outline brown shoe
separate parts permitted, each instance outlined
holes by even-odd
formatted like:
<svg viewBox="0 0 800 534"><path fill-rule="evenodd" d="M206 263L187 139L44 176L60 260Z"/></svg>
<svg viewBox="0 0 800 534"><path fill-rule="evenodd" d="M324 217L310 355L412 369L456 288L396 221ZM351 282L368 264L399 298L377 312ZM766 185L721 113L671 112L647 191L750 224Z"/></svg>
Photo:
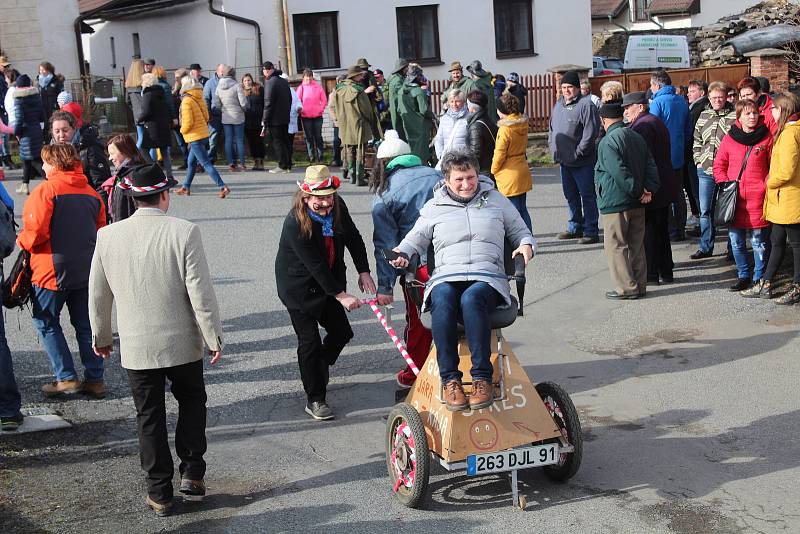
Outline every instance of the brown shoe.
<svg viewBox="0 0 800 534"><path fill-rule="evenodd" d="M159 503L151 499L148 494L145 499L145 502L148 507L155 512L157 516L161 517L165 517L170 515L173 506L173 502L169 501L165 503Z"/></svg>
<svg viewBox="0 0 800 534"><path fill-rule="evenodd" d="M225 186L219 191L218 196L222 199L226 198L227 195L230 194L230 189L226 186Z"/></svg>
<svg viewBox="0 0 800 534"><path fill-rule="evenodd" d="M485 380L475 380L473 383L472 392L469 398L469 404L471 409L480 409L489 407L494 401L494 393L492 384Z"/></svg>
<svg viewBox="0 0 800 534"><path fill-rule="evenodd" d="M446 408L450 411L461 411L466 409L469 405L461 383L459 380L452 380L444 385Z"/></svg>
<svg viewBox="0 0 800 534"><path fill-rule="evenodd" d="M80 392L82 389L82 383L78 380L68 380L64 381L57 381L43 385L41 389L45 396L51 397L63 394L74 394Z"/></svg>
<svg viewBox="0 0 800 534"><path fill-rule="evenodd" d="M103 399L106 395L106 389L104 385L104 382L100 381L101 382L83 382L82 393L88 396L92 397L96 399Z"/></svg>
<svg viewBox="0 0 800 534"><path fill-rule="evenodd" d="M179 490L184 496L184 500L193 501L202 501L202 500L206 493L206 487L203 480L192 480L183 478L181 481Z"/></svg>
<svg viewBox="0 0 800 534"><path fill-rule="evenodd" d="M191 194L189 189L182 186L176 190L175 189L174 194L181 196L188 196Z"/></svg>

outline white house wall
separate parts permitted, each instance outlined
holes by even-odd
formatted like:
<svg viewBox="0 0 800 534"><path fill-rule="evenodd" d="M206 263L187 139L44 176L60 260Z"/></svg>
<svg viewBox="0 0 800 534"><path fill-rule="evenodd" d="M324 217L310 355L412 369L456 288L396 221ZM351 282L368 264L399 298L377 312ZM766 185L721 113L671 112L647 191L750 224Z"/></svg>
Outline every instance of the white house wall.
<svg viewBox="0 0 800 534"><path fill-rule="evenodd" d="M591 66L591 28L589 0L533 0L534 48L539 56L498 60L494 55L493 0L470 0L468 4L460 0L440 0L438 12L440 50L443 65L424 67L429 78L446 78L449 62L458 59L464 64L479 58L487 69L498 72L540 73L555 65L569 63ZM151 16L130 18L99 25L90 39L89 56L93 75L121 75L123 66L127 69L133 54L132 33L139 32L142 58L153 57L165 67L174 68L198 61L207 70L220 62L234 63L236 39L254 39L252 26L209 14L206 2L201 1L184 7L157 11ZM291 58L294 62L292 14L338 11L338 30L341 67L345 69L359 57L366 56L375 67L390 69L398 55L395 7L422 5L428 0L379 0L371 2L316 0L288 0ZM277 60L277 34L284 29L277 25L273 1L225 0L214 4L219 9L258 21L261 26L264 60ZM111 68L110 36L115 37L117 67Z"/></svg>
<svg viewBox="0 0 800 534"><path fill-rule="evenodd" d="M759 2L756 0L701 0L701 13L691 16L691 25L695 27L703 26L717 22L721 18L730 15L740 13Z"/></svg>

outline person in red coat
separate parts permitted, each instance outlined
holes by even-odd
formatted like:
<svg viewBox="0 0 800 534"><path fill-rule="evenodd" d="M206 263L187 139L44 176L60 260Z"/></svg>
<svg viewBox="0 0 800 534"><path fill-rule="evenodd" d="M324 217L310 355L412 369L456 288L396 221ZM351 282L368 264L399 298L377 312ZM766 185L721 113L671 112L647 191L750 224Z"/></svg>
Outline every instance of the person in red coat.
<svg viewBox="0 0 800 534"><path fill-rule="evenodd" d="M777 123L772 115L772 100L770 96L767 92L763 92L760 83L756 78L748 76L739 81L737 86L739 101L749 99L754 101L758 105L759 112L771 134L774 137L777 132Z"/></svg>
<svg viewBox="0 0 800 534"><path fill-rule="evenodd" d="M729 132L723 139L714 161L713 172L716 183L739 180L739 190L734 219L729 228L729 234L737 270L738 282L730 287L730 291L741 291L750 287L751 283L760 280L766 266L770 249L769 245L770 223L763 218L763 207L770 164L773 141L770 129L764 120L756 101L749 99L737 101L736 110L737 120ZM752 235L751 241L755 266L751 274L746 248L746 234L749 229Z"/></svg>

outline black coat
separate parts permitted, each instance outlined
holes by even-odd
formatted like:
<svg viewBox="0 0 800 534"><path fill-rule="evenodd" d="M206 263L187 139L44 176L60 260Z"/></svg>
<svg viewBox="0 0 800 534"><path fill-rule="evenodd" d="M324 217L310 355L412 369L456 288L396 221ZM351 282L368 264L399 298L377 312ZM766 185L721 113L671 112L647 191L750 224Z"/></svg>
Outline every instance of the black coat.
<svg viewBox="0 0 800 534"><path fill-rule="evenodd" d="M89 181L89 185L99 191L102 185L111 175L110 166L106 155L105 148L99 140L97 133L94 127L88 124L84 124L80 129L79 134L79 138L76 147L81 158L84 173Z"/></svg>
<svg viewBox="0 0 800 534"><path fill-rule="evenodd" d="M263 117L264 105L263 95L260 87L258 92L253 91L250 95L246 97L249 105L245 111L245 130L261 130Z"/></svg>
<svg viewBox="0 0 800 534"><path fill-rule="evenodd" d="M649 112L645 112L640 115L628 126L634 131L640 134L644 139L657 167L660 185L651 202L645 205L646 209L664 208L674 201L682 184L682 176L673 169L671 161L671 148L669 131L662 120Z"/></svg>
<svg viewBox="0 0 800 534"><path fill-rule="evenodd" d="M274 73L265 82L263 90L263 97L264 109L262 119L263 126L275 126L288 125L292 102L291 89L288 82Z"/></svg>
<svg viewBox="0 0 800 534"><path fill-rule="evenodd" d="M39 159L43 142L43 133L41 123L46 121L39 94L36 88L29 87L27 88L17 88L14 93L15 117L15 134L19 140L19 149L20 159L29 161Z"/></svg>
<svg viewBox="0 0 800 534"><path fill-rule="evenodd" d="M320 316L327 300L346 289L346 268L344 260L344 249L347 248L358 272L369 272L368 257L363 239L355 225L343 200L338 197L338 208L340 212L340 227L334 227L334 239L336 258L333 270L328 266L327 254L320 224L312 221L312 237L308 238L301 236L299 223L291 211L285 219L275 263L278 296L287 309L302 311L316 317Z"/></svg>
<svg viewBox="0 0 800 534"><path fill-rule="evenodd" d="M485 110L481 109L479 113L475 113L468 118L467 123L469 135L468 136L468 145L470 150L479 162L479 172L485 175L490 175L494 150L498 128L495 122L490 118Z"/></svg>
<svg viewBox="0 0 800 534"><path fill-rule="evenodd" d="M517 98L519 102L519 110L521 115L525 115L525 112L527 89L520 84L517 84L512 87L508 89L508 92Z"/></svg>
<svg viewBox="0 0 800 534"><path fill-rule="evenodd" d="M113 193L111 197L110 218L111 222L117 222L128 218L136 211L136 207L132 197L127 194L127 190L118 187L125 177L132 172L133 168L140 163L130 162L128 166L122 165L117 171L115 176Z"/></svg>
<svg viewBox="0 0 800 534"><path fill-rule="evenodd" d="M54 75L50 82L44 88L38 87L38 79L36 86L39 90L43 109L45 114L46 120L45 122L49 122L50 117L54 111L59 109L57 98L58 94L64 90L63 78L59 75Z"/></svg>
<svg viewBox="0 0 800 534"><path fill-rule="evenodd" d="M141 120L143 124L145 132L142 148L164 148L171 145L171 126L172 116L162 88L158 85L154 85L143 89L142 93Z"/></svg>

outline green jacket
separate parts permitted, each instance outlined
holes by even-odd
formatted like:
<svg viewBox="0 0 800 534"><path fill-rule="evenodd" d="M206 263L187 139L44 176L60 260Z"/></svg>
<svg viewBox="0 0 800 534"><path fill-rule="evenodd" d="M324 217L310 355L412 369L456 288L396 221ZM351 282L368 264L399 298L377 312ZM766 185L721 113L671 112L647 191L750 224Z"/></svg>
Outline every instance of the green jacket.
<svg viewBox="0 0 800 534"><path fill-rule="evenodd" d="M595 167L595 183L598 207L601 213L606 214L618 213L643 207L639 200L645 189L653 193L659 189L658 171L654 160L643 137L626 126L620 121L611 126L601 140L598 147L598 158Z"/></svg>
<svg viewBox="0 0 800 534"><path fill-rule="evenodd" d="M467 95L474 90L479 90L487 96L488 102L488 107L487 111L492 119L496 122L499 118L497 113L494 89L492 83L490 73L485 76L477 79L469 79L461 88Z"/></svg>
<svg viewBox="0 0 800 534"><path fill-rule="evenodd" d="M404 76L398 73L393 73L385 84L388 107L390 114L393 128L398 132L400 139L407 140L401 117L398 111L399 100L400 98L399 94L402 89L404 81Z"/></svg>
<svg viewBox="0 0 800 534"><path fill-rule="evenodd" d="M448 100L450 92L455 89L460 89L464 91L466 85L469 80L465 77L463 77L457 82L451 82L449 86L443 92L440 97L442 104L446 104ZM466 92L465 97L466 99Z"/></svg>
<svg viewBox="0 0 800 534"><path fill-rule="evenodd" d="M428 97L417 83L412 84L404 83L399 93L398 104L398 110L412 153L416 155L426 164L430 159L430 143L434 117L428 105Z"/></svg>
<svg viewBox="0 0 800 534"><path fill-rule="evenodd" d="M334 106L339 129L340 138L343 145L364 145L372 138L371 122L373 117L373 108L368 96L364 91L364 87L348 79L337 85L334 95Z"/></svg>

